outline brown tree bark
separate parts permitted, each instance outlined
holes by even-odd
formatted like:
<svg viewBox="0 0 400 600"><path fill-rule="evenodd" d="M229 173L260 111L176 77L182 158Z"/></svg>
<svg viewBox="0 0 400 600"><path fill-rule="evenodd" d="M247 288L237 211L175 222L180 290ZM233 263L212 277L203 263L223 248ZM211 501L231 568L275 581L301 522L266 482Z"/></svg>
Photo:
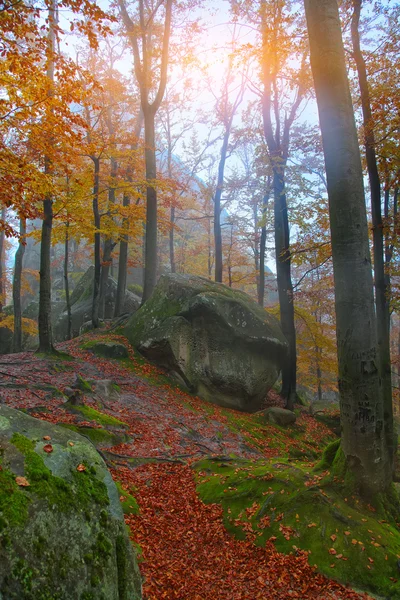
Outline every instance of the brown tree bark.
<svg viewBox="0 0 400 600"><path fill-rule="evenodd" d="M129 228L129 218L123 218L122 228L124 233L121 235L119 255L118 272L118 277L116 297L116 302L114 312L115 317L120 316L124 302L126 287L128 258ZM136 141L131 147L132 150L137 150L140 137L143 125L143 112L140 108L137 118L134 133ZM123 207L129 207L131 202L131 197L129 193L124 193L123 198ZM127 181L131 183L133 174L131 167L128 167L127 174Z"/></svg>
<svg viewBox="0 0 400 600"><path fill-rule="evenodd" d="M6 297L5 274L5 232L3 228L0 232L0 314L3 310L3 306L5 305ZM6 207L2 207L0 219L4 222L6 217Z"/></svg>
<svg viewBox="0 0 400 600"><path fill-rule="evenodd" d="M305 0L306 13L311 55L311 63L316 92L327 176L335 291L340 402L341 408L343 475L349 474L361 492L367 495L386 490L391 482L391 464L387 443L378 351L371 265L360 153L346 68L337 0Z"/></svg>
<svg viewBox="0 0 400 600"><path fill-rule="evenodd" d="M38 320L39 338L39 352L46 353L53 353L54 351L52 340L51 307L51 239L53 216L53 200L50 194L47 194L43 202L43 216L41 237L40 258L39 310ZM54 71L55 67L54 63L55 41L56 7L55 2L56 1L52 0L48 13L49 24L48 45L49 54L47 68L47 77L50 84L48 96L51 99L53 95ZM44 168L45 174L50 175L52 172L52 162L50 156L45 156L44 161Z"/></svg>
<svg viewBox="0 0 400 600"><path fill-rule="evenodd" d="M381 364L381 371L383 386L385 427L389 452L393 456L395 449L395 442L393 424L393 415L390 346L390 320L388 292L390 287L389 274L385 278L384 249L384 241L381 202L381 184L376 156L372 112L366 67L360 44L359 26L362 0L353 0L353 13L351 26L353 53L356 64L360 90L363 118L365 152L370 189L372 221L375 295L377 323L378 345Z"/></svg>
<svg viewBox="0 0 400 600"><path fill-rule="evenodd" d="M92 324L94 328L98 328L99 324L99 299L100 287L101 265L101 242L100 229L101 221L98 202L99 198L100 174L100 158L93 156L91 158L94 164L93 195L92 205L95 229L94 238L94 275L93 288L92 311Z"/></svg>
<svg viewBox="0 0 400 600"><path fill-rule="evenodd" d="M69 285L69 220L67 220L65 225L66 229L65 230L64 253L64 286L66 303L67 315L67 340L70 340L72 337L72 316L70 300Z"/></svg>

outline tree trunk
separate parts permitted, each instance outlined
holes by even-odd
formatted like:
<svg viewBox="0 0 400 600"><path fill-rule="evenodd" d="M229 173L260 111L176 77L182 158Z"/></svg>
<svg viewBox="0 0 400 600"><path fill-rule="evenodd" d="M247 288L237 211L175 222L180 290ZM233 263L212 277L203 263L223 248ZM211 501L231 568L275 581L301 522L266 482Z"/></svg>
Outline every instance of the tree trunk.
<svg viewBox="0 0 400 600"><path fill-rule="evenodd" d="M151 108L147 108L144 112L145 144L145 160L147 185L146 196L147 203L146 208L145 254L144 269L144 284L142 304L149 298L153 291L157 280L157 194L155 186L157 174L156 169L155 130L155 113Z"/></svg>
<svg viewBox="0 0 400 600"><path fill-rule="evenodd" d="M6 299L5 271L5 262L4 258L5 251L4 253L5 247L5 232L3 228L0 232L0 314L3 310L3 306L5 305ZM6 218L6 208L2 207L0 219L4 222Z"/></svg>
<svg viewBox="0 0 400 600"><path fill-rule="evenodd" d="M116 244L108 234L104 240L102 261L101 268L100 284L99 301L99 314L100 318L111 318L112 315L108 311L106 315L106 298L108 286L108 280L110 272L110 268L112 263L112 253ZM111 183L108 193L108 217L112 220L111 210L115 204L115 185L114 181L117 176L118 164L116 160L112 156L110 173ZM112 134L115 132L110 128Z"/></svg>
<svg viewBox="0 0 400 600"><path fill-rule="evenodd" d="M385 490L391 482L390 454L387 447L378 352L371 265L360 153L346 68L337 0L305 0L305 5L311 53L311 64L315 85L327 175L335 291L340 402L342 431L343 475L349 474L352 482L366 495Z"/></svg>
<svg viewBox="0 0 400 600"><path fill-rule="evenodd" d="M69 261L69 222L67 219L65 232L64 253L64 284L66 304L67 314L67 340L70 340L72 337L72 317L70 300L69 285L68 271Z"/></svg>
<svg viewBox="0 0 400 600"><path fill-rule="evenodd" d="M95 231L94 236L94 276L93 289L92 312L92 323L94 328L98 328L99 324L99 297L100 287L101 265L101 252L100 227L101 223L98 203L99 197L100 158L96 157L91 157L94 165L93 203L92 201Z"/></svg>
<svg viewBox="0 0 400 600"><path fill-rule="evenodd" d="M282 387L281 394L286 400L286 409L293 410L296 397L296 335L294 317L293 288L291 278L291 257L289 247L289 231L283 166L273 165L274 209L275 251L276 256L277 282L280 310L280 319L282 330L289 344L289 357L282 369Z"/></svg>
<svg viewBox="0 0 400 600"><path fill-rule="evenodd" d="M384 250L384 241L381 204L381 185L376 156L372 114L366 67L360 45L359 26L361 7L361 0L353 0L354 11L351 26L353 53L356 62L361 98L363 118L364 136L367 168L370 186L372 219L375 295L379 355L380 359L383 390L385 427L388 447L392 461L395 450L394 440L391 370L390 345L390 318L388 292L390 287L389 274L385 279Z"/></svg>
<svg viewBox="0 0 400 600"><path fill-rule="evenodd" d="M175 207L171 205L170 216L170 222L169 243L170 263L171 273L175 273L176 271L175 257L174 246L174 238L175 216Z"/></svg>
<svg viewBox="0 0 400 600"><path fill-rule="evenodd" d="M54 353L52 341L51 306L51 237L53 216L52 197L48 193L43 202L43 217L41 237L40 260L39 312L38 318L39 340L39 352L48 353ZM55 12L56 8L54 0L52 0L49 9L49 25L48 46L49 54L47 68L47 77L50 83L48 97L51 99L53 95L54 72L55 32L55 20L56 16ZM52 166L50 156L44 156L44 173L49 176L52 172Z"/></svg>
<svg viewBox="0 0 400 600"><path fill-rule="evenodd" d="M124 302L126 287L127 273L128 253L129 231L129 218L125 217L122 224L123 234L121 235L118 268L118 279L116 297L116 302L114 312L114 317L120 316ZM135 138L139 140L143 124L143 112L141 108L138 114L134 132ZM130 206L130 194L125 193L123 196L123 207L127 207ZM127 181L132 183L132 169L130 166L127 171ZM135 150L138 148L138 140L131 147L131 150Z"/></svg>
<svg viewBox="0 0 400 600"><path fill-rule="evenodd" d="M39 338L39 352L48 353L54 352L52 341L51 308L51 262L50 258L51 252L51 236L53 216L52 201L52 197L47 197L43 203L43 216L40 251L40 276L39 299L39 314L38 318Z"/></svg>
<svg viewBox="0 0 400 600"><path fill-rule="evenodd" d="M118 268L118 279L116 297L116 301L114 311L114 317L120 316L123 308L126 288L127 272L128 250L129 234L128 236L129 224L129 219L124 217L122 225L123 232L121 236L120 244ZM127 207L130 206L130 198L129 194L123 194L123 207Z"/></svg>
<svg viewBox="0 0 400 600"><path fill-rule="evenodd" d="M223 143L221 148L220 159L218 169L218 174L216 191L214 197L214 233L215 255L215 281L222 283L223 275L223 259L222 242L221 219L221 202L224 180L224 174L227 152L230 133L230 127L227 126L224 134Z"/></svg>
<svg viewBox="0 0 400 600"><path fill-rule="evenodd" d="M22 274L23 258L25 251L25 245L26 223L25 218L20 218L20 238L18 248L15 255L15 261L13 283L13 299L14 321L13 346L12 345L13 352L17 353L22 351L22 319L21 296L21 284Z"/></svg>

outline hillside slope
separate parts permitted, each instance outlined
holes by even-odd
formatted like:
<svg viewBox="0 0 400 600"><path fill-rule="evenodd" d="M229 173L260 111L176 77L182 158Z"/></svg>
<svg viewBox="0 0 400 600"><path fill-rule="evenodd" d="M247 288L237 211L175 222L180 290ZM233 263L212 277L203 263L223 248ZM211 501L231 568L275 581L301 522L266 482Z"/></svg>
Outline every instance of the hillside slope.
<svg viewBox="0 0 400 600"><path fill-rule="evenodd" d="M31 353L0 357L0 400L46 421L63 424L90 438L105 459L119 487L126 520L139 553L146 600L285 599L289 598L352 599L369 597L333 581L336 579L387 598L400 598L397 561L400 555L400 535L395 524L386 522L384 511L376 513L371 506L363 506L357 498L345 498L338 493L340 482L333 482L328 470L334 454L328 449L321 463L322 450L336 438L331 430L302 410L295 425L287 429L264 423L261 417L220 408L187 394L158 370L135 355L125 338L103 333L90 334L58 346L65 354L50 358ZM114 360L103 356L117 353L122 357Z"/></svg>

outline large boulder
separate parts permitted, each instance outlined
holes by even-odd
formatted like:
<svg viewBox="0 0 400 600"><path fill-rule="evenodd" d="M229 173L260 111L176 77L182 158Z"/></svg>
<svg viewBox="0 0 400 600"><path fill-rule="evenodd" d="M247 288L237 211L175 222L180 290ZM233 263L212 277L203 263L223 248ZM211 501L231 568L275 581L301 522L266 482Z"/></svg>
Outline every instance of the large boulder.
<svg viewBox="0 0 400 600"><path fill-rule="evenodd" d="M287 355L287 344L277 320L256 304L247 294L196 276L169 274L161 277L151 298L133 315L126 325L125 333L133 346L149 359L165 367L187 385L189 389L210 402L250 412L259 410L267 392L275 382Z"/></svg>
<svg viewBox="0 0 400 600"><path fill-rule="evenodd" d="M70 297L72 328L72 337L77 337L80 333L81 328L91 319L92 311L93 286L94 278L94 268L92 265L81 278L74 289ZM112 318L115 304L117 288L117 281L109 276L105 300L105 318ZM63 341L67 338L68 314L65 306L53 328L54 337L56 341ZM128 290L126 290L122 309L122 313L132 313L140 307L140 298Z"/></svg>
<svg viewBox="0 0 400 600"><path fill-rule="evenodd" d="M135 557L126 530L117 489L101 457L89 441L73 431L35 419L21 412L2 405L0 411L0 598L11 600L139 600L141 596L141 583Z"/></svg>

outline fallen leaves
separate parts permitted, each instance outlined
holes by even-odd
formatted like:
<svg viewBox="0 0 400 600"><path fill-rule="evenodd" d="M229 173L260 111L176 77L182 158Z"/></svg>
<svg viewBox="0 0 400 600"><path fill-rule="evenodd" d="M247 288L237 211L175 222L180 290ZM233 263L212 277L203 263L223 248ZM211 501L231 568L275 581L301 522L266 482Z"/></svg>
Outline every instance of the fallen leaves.
<svg viewBox="0 0 400 600"><path fill-rule="evenodd" d="M221 506L216 504L205 505L197 495L192 471L186 465L166 464L146 464L131 470L124 466L113 472L113 476L128 486L136 486L135 496L140 506L139 514L126 516L126 522L130 526L133 539L143 550L143 560L140 567L144 580L144 598L151 600L166 598L170 600L233 600L286 600L290 598L334 600L359 598L358 594L316 573L313 567L308 564L308 554L298 548L290 555L285 556L277 551L273 543L277 536L271 536L263 548L255 545L249 538L238 540L229 535L223 524L223 512ZM290 537L294 531L280 523L281 533ZM270 517L261 517L258 523L269 527ZM254 516L258 508L254 503L250 508L249 515ZM236 519L242 527L246 514L243 510L242 518ZM346 560L341 554L337 559Z"/></svg>
<svg viewBox="0 0 400 600"><path fill-rule="evenodd" d="M22 476L18 476L15 478L15 482L16 482L18 486L25 487L31 486L28 480L24 477Z"/></svg>
<svg viewBox="0 0 400 600"><path fill-rule="evenodd" d="M53 451L53 446L51 444L47 444L43 446L43 451L47 453L52 453Z"/></svg>
<svg viewBox="0 0 400 600"><path fill-rule="evenodd" d="M83 464L79 464L76 468L77 471L80 472L86 471L86 466Z"/></svg>

